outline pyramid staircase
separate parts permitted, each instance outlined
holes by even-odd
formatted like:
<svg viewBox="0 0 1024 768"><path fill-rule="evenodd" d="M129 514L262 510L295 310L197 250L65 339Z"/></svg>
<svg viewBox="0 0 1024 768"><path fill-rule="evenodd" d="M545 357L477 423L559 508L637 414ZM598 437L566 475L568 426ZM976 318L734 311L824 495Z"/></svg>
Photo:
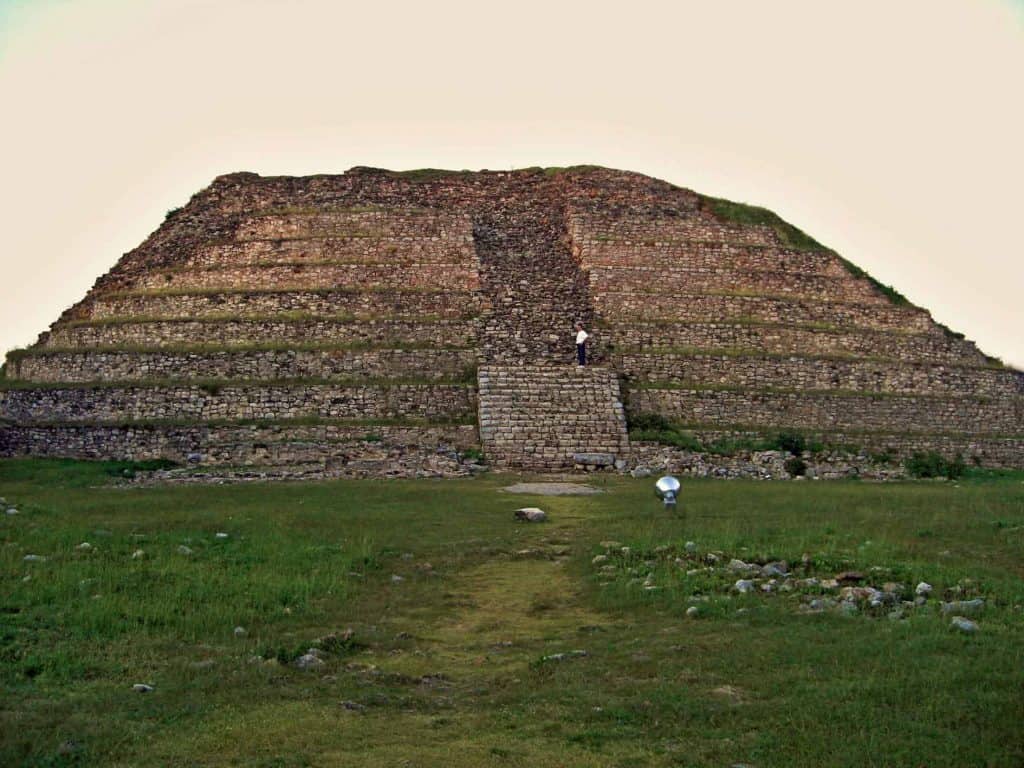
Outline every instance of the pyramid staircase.
<svg viewBox="0 0 1024 768"><path fill-rule="evenodd" d="M629 445L617 374L612 368L598 364L581 367L575 364L574 323L581 320L589 329L593 314L588 297L587 280L568 244L563 210L559 206L536 204L516 210L501 210L477 217L474 223L474 238L480 261L482 290L488 295L490 310L481 317L481 363L478 369L478 405L480 440L493 467L538 471L611 466L628 455Z"/></svg>

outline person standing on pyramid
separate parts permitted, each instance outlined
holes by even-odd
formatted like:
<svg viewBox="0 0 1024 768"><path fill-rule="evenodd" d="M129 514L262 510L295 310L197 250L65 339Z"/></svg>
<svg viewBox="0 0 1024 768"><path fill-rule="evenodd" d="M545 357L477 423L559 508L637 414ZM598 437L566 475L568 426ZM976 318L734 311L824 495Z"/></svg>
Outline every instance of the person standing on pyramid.
<svg viewBox="0 0 1024 768"><path fill-rule="evenodd" d="M590 335L585 331L582 323L577 322L575 327L577 331L576 338L577 362L579 366L586 366L586 341Z"/></svg>

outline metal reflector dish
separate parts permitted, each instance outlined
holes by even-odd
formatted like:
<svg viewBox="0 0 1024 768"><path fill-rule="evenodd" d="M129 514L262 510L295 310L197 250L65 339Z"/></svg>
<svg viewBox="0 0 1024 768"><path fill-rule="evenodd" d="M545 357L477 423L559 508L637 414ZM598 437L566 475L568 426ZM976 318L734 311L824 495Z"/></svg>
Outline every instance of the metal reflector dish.
<svg viewBox="0 0 1024 768"><path fill-rule="evenodd" d="M675 478L671 476L665 476L656 481L655 488L657 494L663 501L666 506L674 506L681 486L679 481Z"/></svg>

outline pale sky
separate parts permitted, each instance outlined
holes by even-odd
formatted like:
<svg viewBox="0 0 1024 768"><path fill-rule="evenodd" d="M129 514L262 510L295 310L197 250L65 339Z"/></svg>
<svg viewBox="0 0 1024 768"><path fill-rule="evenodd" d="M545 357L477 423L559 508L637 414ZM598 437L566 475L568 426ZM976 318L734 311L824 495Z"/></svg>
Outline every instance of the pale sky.
<svg viewBox="0 0 1024 768"><path fill-rule="evenodd" d="M1024 369L1024 148L1024 5L1018 0L646 2L471 1L201 0L0 0L0 223L0 351L29 344L104 272L160 224L165 214L222 173L244 170L267 174L341 173L354 165L488 169L589 163L642 172L697 191L769 207L1005 361Z"/></svg>

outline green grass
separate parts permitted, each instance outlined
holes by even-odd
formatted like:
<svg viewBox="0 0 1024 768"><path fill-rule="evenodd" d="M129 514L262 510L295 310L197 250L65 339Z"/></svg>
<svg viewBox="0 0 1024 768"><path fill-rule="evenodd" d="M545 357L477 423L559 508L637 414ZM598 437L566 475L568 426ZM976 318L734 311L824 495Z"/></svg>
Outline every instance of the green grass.
<svg viewBox="0 0 1024 768"><path fill-rule="evenodd" d="M797 250L829 250L801 230L785 221L775 213L765 208L712 197L705 197L704 202L719 219L736 224L748 226L766 226L773 230L781 243L790 248Z"/></svg>
<svg viewBox="0 0 1024 768"><path fill-rule="evenodd" d="M1024 699L1024 473L994 473L961 482L841 483L685 482L679 510L664 512L647 481L601 476L592 480L608 492L595 497L506 496L496 490L514 477L451 481L376 481L139 489L110 487L111 466L63 461L0 461L0 494L22 514L0 517L0 764L15 766L386 766L395 765L663 766L1020 765L1024 757L1019 721ZM932 606L897 621L875 615L800 614L800 595L734 596L727 590L732 578L678 567L684 541L746 561L785 558L822 576L853 568L907 584L928 580L938 597L980 594L987 602L977 635L958 635ZM512 508L542 505L551 521L534 527L513 522ZM290 667L292 659L316 643L325 663L312 673ZM131 691L138 681L155 685L151 694ZM590 562L609 551L608 571ZM629 554L600 544L615 539Z"/></svg>

